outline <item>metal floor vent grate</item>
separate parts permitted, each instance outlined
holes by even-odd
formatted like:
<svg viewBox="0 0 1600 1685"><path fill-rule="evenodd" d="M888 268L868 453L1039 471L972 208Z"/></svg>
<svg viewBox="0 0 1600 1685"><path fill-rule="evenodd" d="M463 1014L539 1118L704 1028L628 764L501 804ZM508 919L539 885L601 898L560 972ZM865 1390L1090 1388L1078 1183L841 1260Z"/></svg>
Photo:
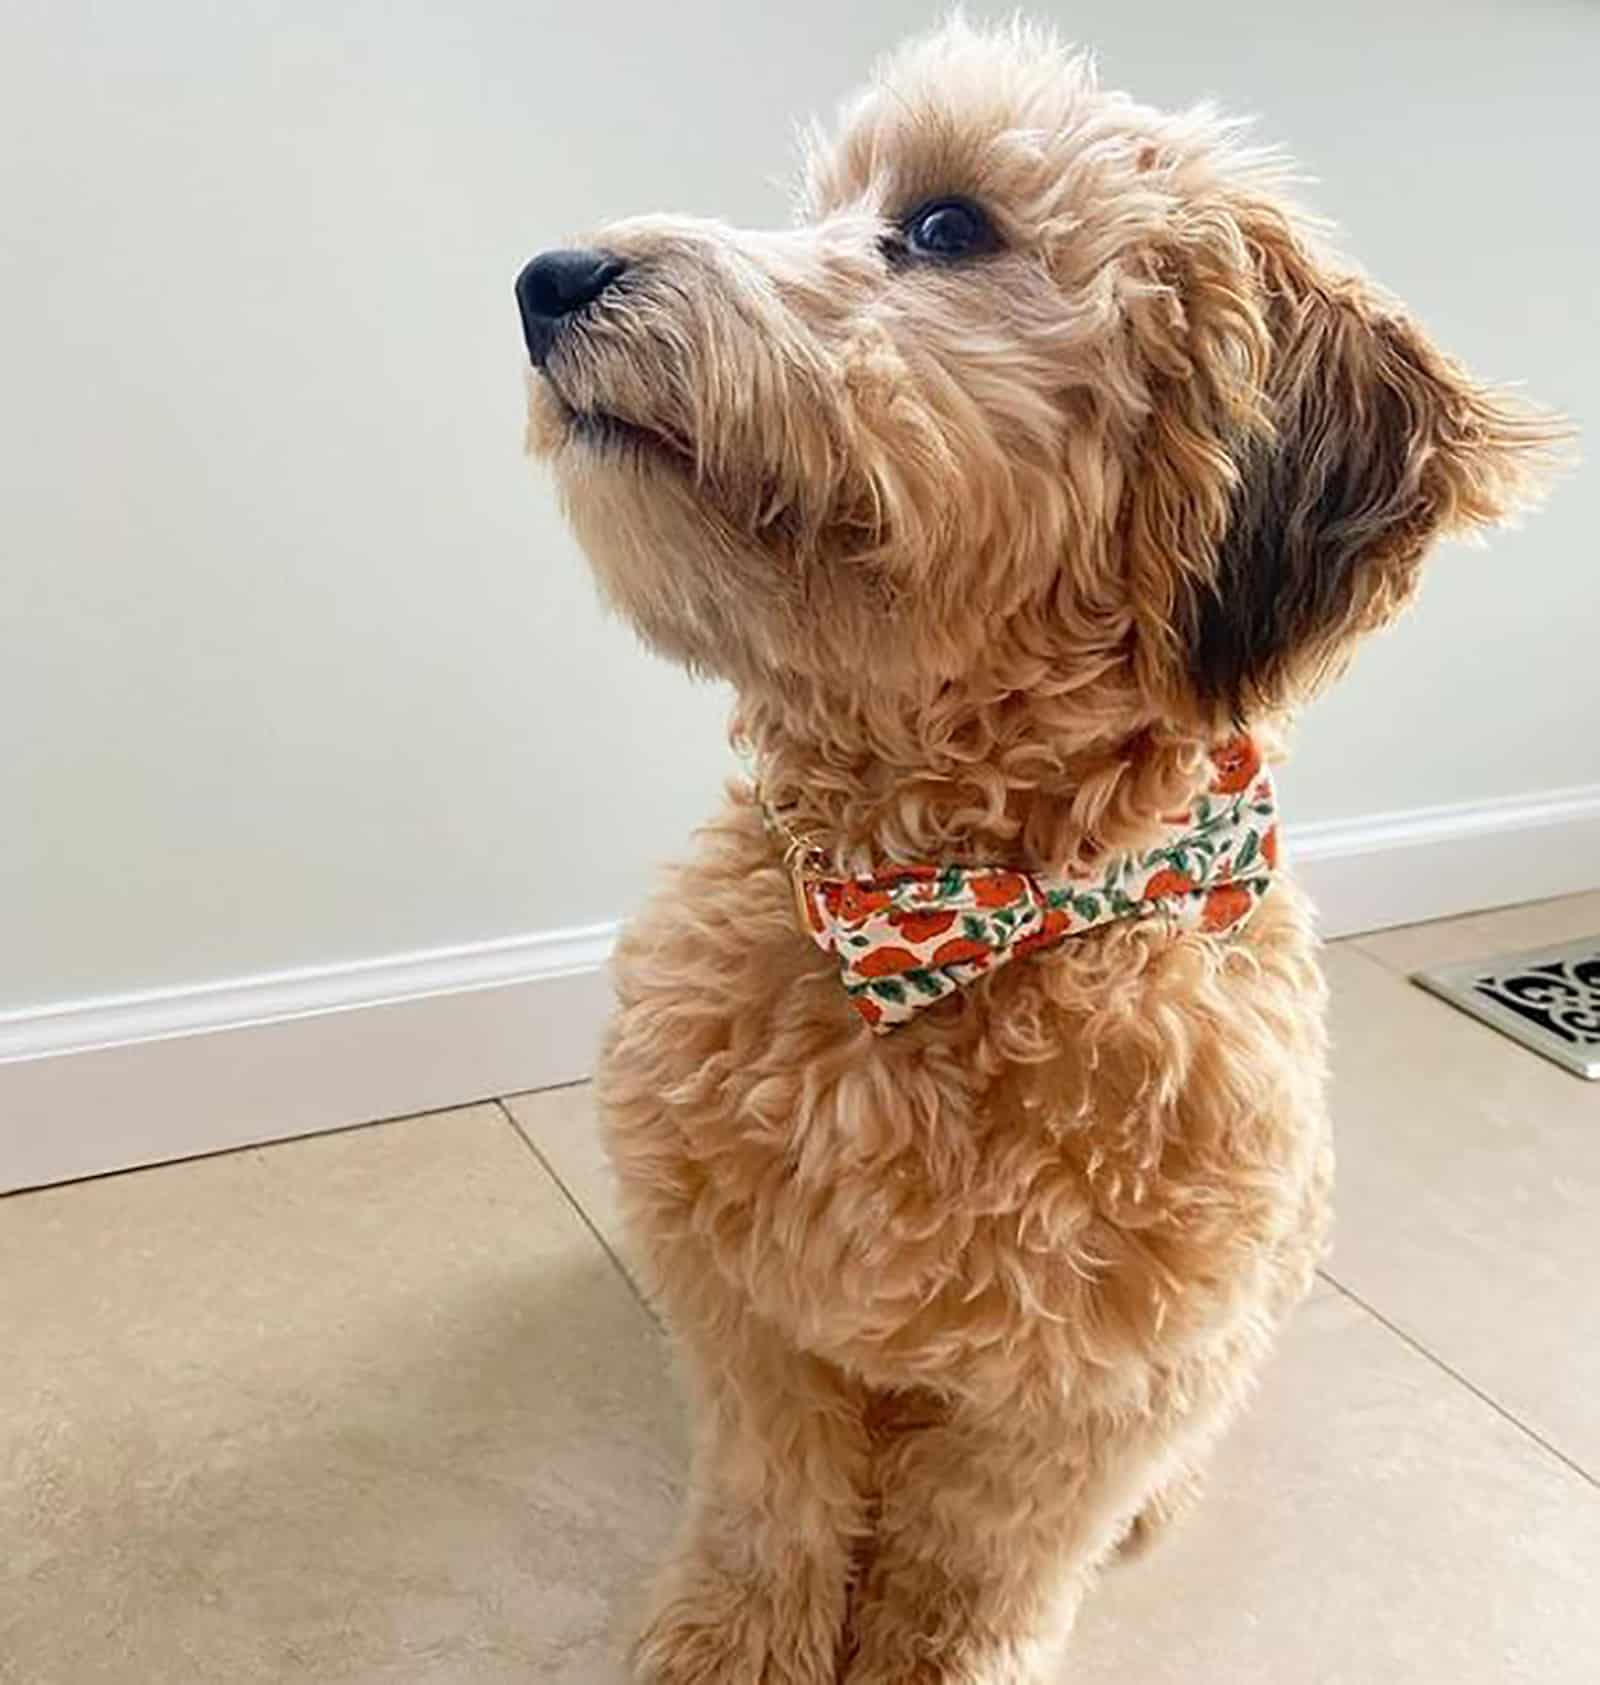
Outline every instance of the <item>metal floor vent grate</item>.
<svg viewBox="0 0 1600 1685"><path fill-rule="evenodd" d="M1577 1075L1592 1080L1600 1078L1600 934L1564 945L1431 969L1415 974L1414 982Z"/></svg>

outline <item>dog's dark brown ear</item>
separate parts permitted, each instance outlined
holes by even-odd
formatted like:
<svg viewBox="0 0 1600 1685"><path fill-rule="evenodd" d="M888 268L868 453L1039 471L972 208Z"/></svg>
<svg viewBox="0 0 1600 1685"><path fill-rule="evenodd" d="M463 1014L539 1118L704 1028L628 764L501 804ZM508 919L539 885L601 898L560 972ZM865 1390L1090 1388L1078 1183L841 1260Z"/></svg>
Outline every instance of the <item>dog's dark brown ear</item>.
<svg viewBox="0 0 1600 1685"><path fill-rule="evenodd" d="M1210 569L1191 573L1186 634L1190 681L1208 715L1235 721L1295 703L1339 671L1359 636L1388 622L1413 595L1421 562L1435 537L1495 523L1531 499L1554 444L1565 436L1560 424L1475 385L1462 369L1437 351L1408 319L1355 279L1331 280L1313 272L1297 250L1277 257L1263 257L1268 357L1264 427L1241 436L1232 453L1237 473L1225 528L1213 544Z"/></svg>

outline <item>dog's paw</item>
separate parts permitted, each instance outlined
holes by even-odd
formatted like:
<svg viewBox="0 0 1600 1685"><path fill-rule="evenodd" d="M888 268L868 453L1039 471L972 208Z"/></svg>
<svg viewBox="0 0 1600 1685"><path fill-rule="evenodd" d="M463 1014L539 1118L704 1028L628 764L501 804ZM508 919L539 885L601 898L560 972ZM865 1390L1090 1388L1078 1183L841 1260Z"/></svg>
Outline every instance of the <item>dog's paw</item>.
<svg viewBox="0 0 1600 1685"><path fill-rule="evenodd" d="M1041 1685L1046 1674L1008 1654L993 1652L932 1656L925 1653L910 1652L899 1656L882 1655L872 1659L858 1657L843 1675L844 1685Z"/></svg>
<svg viewBox="0 0 1600 1685"><path fill-rule="evenodd" d="M1012 1641L967 1630L957 1611L947 1609L939 1619L925 1614L922 1620L902 1620L900 1610L881 1607L866 1620L865 1629L851 1633L849 1662L842 1671L842 1685L1040 1685L1054 1675L1049 1664L1056 1659L1056 1647L1020 1637Z"/></svg>
<svg viewBox="0 0 1600 1685"><path fill-rule="evenodd" d="M838 1632L817 1609L801 1607L782 1612L762 1588L725 1584L696 1587L692 1595L680 1593L661 1604L634 1649L635 1679L642 1685L836 1685Z"/></svg>
<svg viewBox="0 0 1600 1685"><path fill-rule="evenodd" d="M1132 1520L1117 1546L1117 1559L1124 1562L1137 1560L1155 1547L1198 1501L1202 1491L1201 1479L1193 1473L1184 1473L1151 1494Z"/></svg>

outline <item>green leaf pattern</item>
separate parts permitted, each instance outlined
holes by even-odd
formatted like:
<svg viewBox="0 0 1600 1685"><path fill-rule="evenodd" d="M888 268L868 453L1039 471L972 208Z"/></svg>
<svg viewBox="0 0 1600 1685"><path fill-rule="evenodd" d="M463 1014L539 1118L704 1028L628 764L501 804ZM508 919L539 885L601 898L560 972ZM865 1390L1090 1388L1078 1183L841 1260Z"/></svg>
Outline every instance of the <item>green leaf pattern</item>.
<svg viewBox="0 0 1600 1685"><path fill-rule="evenodd" d="M802 875L799 885L810 916L811 933L822 948L838 957L845 991L872 1028L881 1034L1017 956L1049 947L1117 919L1165 918L1175 927L1195 928L1220 936L1239 928L1270 886L1277 855L1277 807L1272 782L1248 740L1236 740L1229 770L1236 772L1242 758L1248 780L1240 789L1212 789L1195 800L1186 821L1153 849L1105 857L1092 871L1050 876L998 867L948 863L936 868L898 868L849 880Z"/></svg>

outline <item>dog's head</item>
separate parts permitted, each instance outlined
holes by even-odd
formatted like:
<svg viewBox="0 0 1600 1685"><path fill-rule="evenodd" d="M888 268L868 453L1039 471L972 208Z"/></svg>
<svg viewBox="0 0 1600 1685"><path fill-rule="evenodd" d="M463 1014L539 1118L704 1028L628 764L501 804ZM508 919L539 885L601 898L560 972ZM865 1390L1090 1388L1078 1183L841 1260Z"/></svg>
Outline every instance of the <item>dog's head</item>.
<svg viewBox="0 0 1600 1685"><path fill-rule="evenodd" d="M1389 620L1412 594L1421 557L1436 534L1495 522L1527 497L1553 426L1476 385L1363 279L1326 258L1280 196L1277 169L1206 111L1168 118L1098 88L1088 63L1026 29L988 35L957 24L899 54L847 112L839 139L813 145L797 228L764 234L666 216L609 226L584 250L538 257L517 283L532 360L531 447L554 464L569 513L609 596L652 643L694 667L755 685L804 676L832 691L930 697L966 683L990 693L1053 675L1103 735L1163 720L1206 729L1292 704L1338 666L1358 635Z"/></svg>

